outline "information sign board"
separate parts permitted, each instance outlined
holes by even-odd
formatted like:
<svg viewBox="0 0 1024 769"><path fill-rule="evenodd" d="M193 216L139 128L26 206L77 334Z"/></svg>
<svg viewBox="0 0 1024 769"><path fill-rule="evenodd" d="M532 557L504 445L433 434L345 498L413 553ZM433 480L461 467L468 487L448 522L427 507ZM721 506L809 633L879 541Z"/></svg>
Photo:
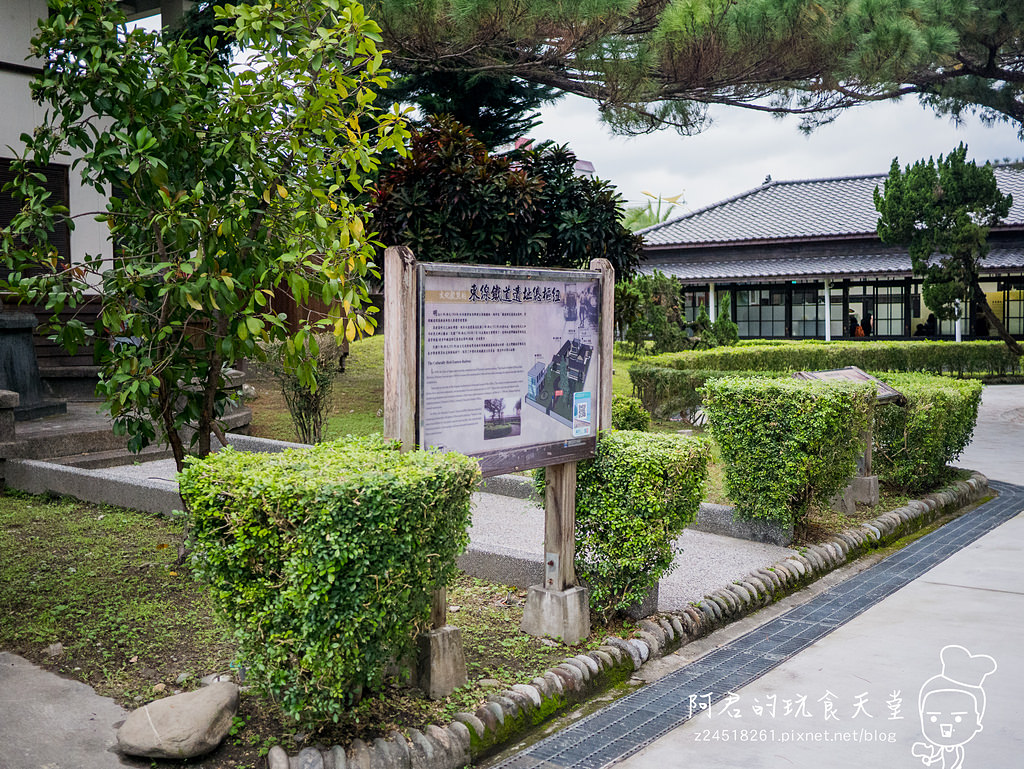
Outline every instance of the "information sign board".
<svg viewBox="0 0 1024 769"><path fill-rule="evenodd" d="M478 458L485 476L593 457L596 445L601 346L601 273L597 271L528 269L432 264L419 264L419 394L417 420L419 446L455 450Z"/></svg>

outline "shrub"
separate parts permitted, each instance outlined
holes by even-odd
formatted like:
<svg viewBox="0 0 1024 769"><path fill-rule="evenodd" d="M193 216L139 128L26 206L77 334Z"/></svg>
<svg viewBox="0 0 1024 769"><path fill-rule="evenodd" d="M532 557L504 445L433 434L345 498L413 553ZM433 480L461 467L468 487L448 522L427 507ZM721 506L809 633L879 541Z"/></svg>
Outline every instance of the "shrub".
<svg viewBox="0 0 1024 769"><path fill-rule="evenodd" d="M704 409L708 415L711 431L725 463L725 488L742 518L772 520L787 526L799 524L813 501L828 502L856 472L856 457L863 448L861 436L868 424L875 391L870 383L757 378L720 378L708 380L704 387Z"/></svg>
<svg viewBox="0 0 1024 769"><path fill-rule="evenodd" d="M619 430L629 430L645 432L649 430L651 421L651 414L644 408L643 404L638 398L623 396L613 396L612 401L612 414L611 419L613 428Z"/></svg>
<svg viewBox="0 0 1024 769"><path fill-rule="evenodd" d="M941 481L948 464L955 460L969 443L975 426L983 385L975 380L961 380L917 374L886 374L880 377L907 397L906 408L891 403L876 407L874 422L873 453L874 469L885 482L913 491L934 487Z"/></svg>
<svg viewBox="0 0 1024 769"><path fill-rule="evenodd" d="M921 372L938 374L973 375L1020 373L1021 361L1000 341L947 342L943 341L877 341L865 342L843 341L803 341L784 343L755 343L704 350L690 350L662 355L647 361L650 365L668 368L754 371L786 371L835 369L853 365L871 371Z"/></svg>
<svg viewBox="0 0 1024 769"><path fill-rule="evenodd" d="M1020 373L1021 363L1002 342L974 341L970 342L916 341L829 342L817 341L749 340L740 342L737 346L679 352L651 357L632 365L629 370L635 393L654 415L697 407L701 403L697 391L706 379L717 375L707 372L726 372L748 377L753 371L768 376L777 376L800 370L829 370L854 365L868 371L920 372L937 374L974 375Z"/></svg>
<svg viewBox="0 0 1024 769"><path fill-rule="evenodd" d="M377 687L390 660L401 659L429 619L431 589L444 584L455 571L455 558L469 542L470 496L480 475L476 462L460 455L425 452L398 453L396 443L374 436L274 454L247 454L226 449L201 461L191 461L179 478L182 497L189 509L194 571L209 587L214 604L236 635L251 680L294 718L337 718L364 689Z"/></svg>
<svg viewBox="0 0 1024 769"><path fill-rule="evenodd" d="M323 437L323 427L327 420L335 380L340 370L341 353L334 335L329 333L303 335L298 345L297 359L299 364L311 363L313 386L309 386L300 380L297 367L286 362L284 352L285 344L277 343L266 347L267 366L278 382L299 441L310 444L319 443Z"/></svg>
<svg viewBox="0 0 1024 769"><path fill-rule="evenodd" d="M702 396L700 390L706 382L712 379L731 377L747 378L752 377L788 378L792 376L789 372L721 371L705 369L692 370L668 368L644 362L630 366L629 373L635 392L644 406L656 415L661 416L694 410L702 404Z"/></svg>
<svg viewBox="0 0 1024 769"><path fill-rule="evenodd" d="M702 438L642 432L613 430L600 433L595 459L578 463L576 510L576 569L578 577L590 587L590 606L607 622L616 613L643 601L650 589L671 569L674 556L673 541L695 517L703 496L710 451L710 444Z"/></svg>

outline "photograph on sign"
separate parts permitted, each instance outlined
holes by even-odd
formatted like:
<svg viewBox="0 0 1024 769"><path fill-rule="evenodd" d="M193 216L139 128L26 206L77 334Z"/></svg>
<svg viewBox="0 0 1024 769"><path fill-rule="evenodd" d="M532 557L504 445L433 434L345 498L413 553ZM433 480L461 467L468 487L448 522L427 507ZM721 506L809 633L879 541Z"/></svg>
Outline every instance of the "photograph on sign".
<svg viewBox="0 0 1024 769"><path fill-rule="evenodd" d="M485 474L592 456L597 432L601 274L590 271L515 269L423 264L419 266L420 309L419 445L452 450L479 457Z"/></svg>

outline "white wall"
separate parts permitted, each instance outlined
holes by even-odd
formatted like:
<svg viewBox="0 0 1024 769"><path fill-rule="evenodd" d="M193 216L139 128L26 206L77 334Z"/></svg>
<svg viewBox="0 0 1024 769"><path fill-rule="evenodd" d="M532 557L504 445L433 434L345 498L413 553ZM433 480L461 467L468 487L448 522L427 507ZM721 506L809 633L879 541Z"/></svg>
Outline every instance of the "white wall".
<svg viewBox="0 0 1024 769"><path fill-rule="evenodd" d="M31 134L44 118L46 110L32 101L29 88L32 75L0 70L0 157L13 158L24 150L19 137L24 133ZM30 40L34 33L38 19L46 13L46 0L0 0L0 62L24 66L33 66L35 62L26 60ZM72 261L80 261L86 253L112 256L112 249L107 237L107 226L88 217L78 218L70 241ZM70 208L72 213L104 210L106 203L105 197L97 194L91 187L82 187L76 171L70 170L69 175ZM59 161L69 165L71 158Z"/></svg>

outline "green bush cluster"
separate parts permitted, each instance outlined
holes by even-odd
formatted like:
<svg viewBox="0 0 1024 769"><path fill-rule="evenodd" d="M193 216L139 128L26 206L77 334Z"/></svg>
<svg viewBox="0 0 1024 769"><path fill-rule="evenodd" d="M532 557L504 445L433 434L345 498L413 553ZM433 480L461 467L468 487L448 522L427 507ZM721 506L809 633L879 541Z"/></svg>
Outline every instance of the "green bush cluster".
<svg viewBox="0 0 1024 769"><path fill-rule="evenodd" d="M648 361L652 365L680 369L749 370L768 371L828 370L854 365L866 370L965 375L1002 374L1021 373L1021 361L1000 341L947 342L943 341L876 341L866 342L844 341L802 341L785 344L752 344L672 353L659 356Z"/></svg>
<svg viewBox="0 0 1024 769"><path fill-rule="evenodd" d="M708 380L704 387L704 408L709 418L710 429L725 463L725 490L742 518L771 520L787 526L800 524L812 502L827 503L856 472L856 457L863 448L862 435L870 421L875 388L867 383L759 378L720 378Z"/></svg>
<svg viewBox="0 0 1024 769"><path fill-rule="evenodd" d="M630 366L629 371L635 392L647 409L657 415L697 407L700 403L699 389L707 379L729 373L735 376L773 376L800 370L826 370L855 366L867 371L915 372L964 376L1020 374L1021 362L1002 342L886 341L858 342L837 341L747 340L736 346L678 352L651 357Z"/></svg>
<svg viewBox="0 0 1024 769"><path fill-rule="evenodd" d="M336 719L363 690L377 687L389 662L402 658L429 618L431 589L445 584L455 571L455 557L467 546L471 495L480 474L476 461L454 453L398 452L396 443L375 435L274 454L239 453L228 449L189 464L180 476L181 495L188 508L193 570L209 587L215 606L237 636L250 679L295 719Z"/></svg>
<svg viewBox="0 0 1024 769"><path fill-rule="evenodd" d="M611 411L612 428L619 430L631 430L645 432L649 430L651 421L651 415L645 408L640 399L626 396L613 396Z"/></svg>
<svg viewBox="0 0 1024 769"><path fill-rule="evenodd" d="M595 458L578 465L576 508L576 568L578 577L590 587L590 606L607 621L618 612L643 601L649 591L671 568L674 555L673 541L695 517L703 497L710 451L710 444L703 438L644 432L610 430L600 434Z"/></svg>
<svg viewBox="0 0 1024 769"><path fill-rule="evenodd" d="M726 377L749 377L790 378L790 372L733 371L721 371L706 369L676 369L640 362L630 367L629 371L634 390L643 406L658 416L666 416L698 408L702 402L701 389L708 380Z"/></svg>
<svg viewBox="0 0 1024 769"><path fill-rule="evenodd" d="M884 374L881 378L902 393L907 398L907 405L886 404L876 407L873 432L873 468L883 481L912 491L932 488L943 480L947 464L955 460L969 443L975 426L983 386L978 380L961 380L918 374Z"/></svg>

